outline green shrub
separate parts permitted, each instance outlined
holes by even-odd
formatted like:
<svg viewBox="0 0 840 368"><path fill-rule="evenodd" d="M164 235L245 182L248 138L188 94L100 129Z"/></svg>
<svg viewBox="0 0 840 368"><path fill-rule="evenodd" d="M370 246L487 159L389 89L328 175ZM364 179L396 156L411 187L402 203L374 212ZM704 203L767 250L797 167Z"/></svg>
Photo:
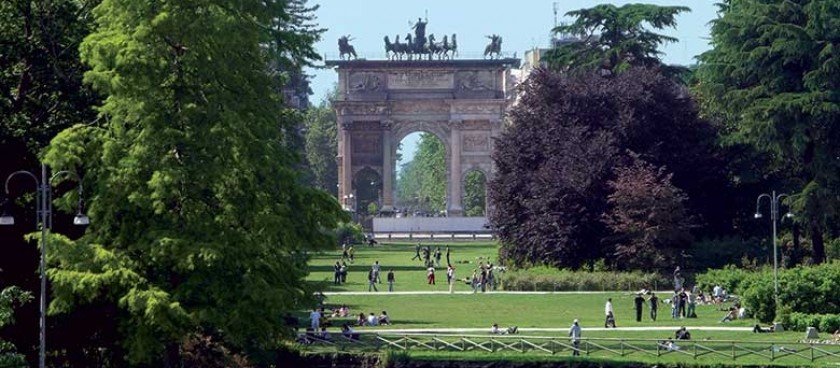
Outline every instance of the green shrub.
<svg viewBox="0 0 840 368"><path fill-rule="evenodd" d="M785 307L802 314L840 314L840 262L834 262L815 266L802 266L787 270L779 270L779 302ZM738 288L744 304L758 319L764 322L771 322L776 315L776 307L774 297L774 279L772 269L765 268L758 272L747 273Z"/></svg>
<svg viewBox="0 0 840 368"><path fill-rule="evenodd" d="M719 285L729 293L734 294L742 294L742 289L741 284L750 274L755 273L733 265L728 265L721 269L711 269L701 274L696 275L696 284L699 289L708 292L712 291L714 285Z"/></svg>
<svg viewBox="0 0 840 368"><path fill-rule="evenodd" d="M561 270L543 266L531 268L509 271L501 275L502 286L505 290L548 291L590 291L613 290L639 290L643 288L651 288L664 287L670 285L668 278L654 273L630 272L592 272Z"/></svg>
<svg viewBox="0 0 840 368"><path fill-rule="evenodd" d="M816 314L794 313L790 313L790 320L785 327L790 330L803 331L808 327L816 327L820 332L827 333L831 333L836 330L840 329L840 314Z"/></svg>
<svg viewBox="0 0 840 368"><path fill-rule="evenodd" d="M351 244L362 243L365 237L363 229L361 225L356 223L350 222L340 222L335 230L335 235L339 245L345 243Z"/></svg>

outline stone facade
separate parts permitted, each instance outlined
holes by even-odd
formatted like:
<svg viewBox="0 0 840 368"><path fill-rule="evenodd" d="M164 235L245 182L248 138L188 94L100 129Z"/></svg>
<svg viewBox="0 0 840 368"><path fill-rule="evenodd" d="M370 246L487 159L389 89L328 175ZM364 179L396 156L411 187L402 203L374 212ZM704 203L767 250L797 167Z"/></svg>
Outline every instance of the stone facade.
<svg viewBox="0 0 840 368"><path fill-rule="evenodd" d="M447 195L447 212L449 216L463 216L463 178L469 170L480 170L489 181L493 175L492 159L493 139L501 133L503 117L510 103L511 90L514 86L509 85L511 67L518 67L518 60L512 59L495 60L387 61L328 61L326 65L335 67L339 75L339 94L333 104L337 113L339 129L338 159L339 167L339 198L357 197L356 174L367 167L381 175L380 181L372 180L370 184L379 186L379 202L383 211L392 211L394 206L395 178L395 157L398 144L408 134L421 131L433 134L442 141L446 149ZM344 203L348 208L354 204Z"/></svg>

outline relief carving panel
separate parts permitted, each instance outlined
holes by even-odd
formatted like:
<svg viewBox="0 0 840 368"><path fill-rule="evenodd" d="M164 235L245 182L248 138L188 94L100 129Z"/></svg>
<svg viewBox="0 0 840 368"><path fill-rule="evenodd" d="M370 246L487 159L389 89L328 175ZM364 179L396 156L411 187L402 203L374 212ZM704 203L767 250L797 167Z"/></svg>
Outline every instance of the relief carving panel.
<svg viewBox="0 0 840 368"><path fill-rule="evenodd" d="M382 90L384 85L382 76L376 73L368 72L352 72L349 76L348 88L352 92L370 92Z"/></svg>
<svg viewBox="0 0 840 368"><path fill-rule="evenodd" d="M404 72L397 72L388 74L388 88L396 90L403 89L451 89L454 85L454 74L450 72L434 71L406 71Z"/></svg>
<svg viewBox="0 0 840 368"><path fill-rule="evenodd" d="M456 86L458 90L475 91L484 91L493 89L494 84L493 73L490 71L466 71L456 73Z"/></svg>
<svg viewBox="0 0 840 368"><path fill-rule="evenodd" d="M489 134L486 132L463 132L462 135L463 144L462 145L464 152L484 152L489 151Z"/></svg>
<svg viewBox="0 0 840 368"><path fill-rule="evenodd" d="M352 150L354 154L376 154L381 152L382 145L380 132L374 133L359 133L353 134L352 141Z"/></svg>

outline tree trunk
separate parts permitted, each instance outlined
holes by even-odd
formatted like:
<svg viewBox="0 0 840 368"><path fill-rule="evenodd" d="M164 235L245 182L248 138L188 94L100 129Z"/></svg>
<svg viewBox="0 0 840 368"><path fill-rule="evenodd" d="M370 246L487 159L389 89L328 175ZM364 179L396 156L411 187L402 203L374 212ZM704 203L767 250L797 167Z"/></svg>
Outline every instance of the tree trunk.
<svg viewBox="0 0 840 368"><path fill-rule="evenodd" d="M825 249L823 236L822 231L819 227L813 226L811 229L812 242L813 252L813 256L812 254L814 264L820 264L824 262L825 258Z"/></svg>
<svg viewBox="0 0 840 368"><path fill-rule="evenodd" d="M179 344L175 343L170 343L166 345L164 355L164 368L177 368L181 367L180 360L180 348Z"/></svg>
<svg viewBox="0 0 840 368"><path fill-rule="evenodd" d="M790 251L790 264L785 267L793 267L801 263L803 255L803 250L801 247L801 243L799 238L801 235L799 224L794 223L792 229L792 248Z"/></svg>

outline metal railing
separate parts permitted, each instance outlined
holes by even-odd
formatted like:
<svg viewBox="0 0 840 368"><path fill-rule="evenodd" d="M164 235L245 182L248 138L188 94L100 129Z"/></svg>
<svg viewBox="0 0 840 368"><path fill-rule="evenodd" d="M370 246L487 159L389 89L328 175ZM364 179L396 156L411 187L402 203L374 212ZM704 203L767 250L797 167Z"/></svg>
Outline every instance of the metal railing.
<svg viewBox="0 0 840 368"><path fill-rule="evenodd" d="M742 360L746 357L757 357L761 360L774 361L782 360L791 363L801 362L828 364L840 364L840 344L824 344L800 342L786 343L763 341L701 340L677 340L672 342L679 347L669 346L664 340L620 338L582 338L579 345L579 353L583 356L605 357L610 356L647 356L652 357L675 356L695 360L714 359L718 361L722 359ZM311 339L311 345L330 345L346 349L354 348L380 350L384 348L402 351L436 351L457 352L480 351L489 353L506 352L549 354L572 354L575 348L568 337L529 336L511 335L457 335L421 333L401 334L375 333L377 334L364 334L353 339L340 336L330 341Z"/></svg>

